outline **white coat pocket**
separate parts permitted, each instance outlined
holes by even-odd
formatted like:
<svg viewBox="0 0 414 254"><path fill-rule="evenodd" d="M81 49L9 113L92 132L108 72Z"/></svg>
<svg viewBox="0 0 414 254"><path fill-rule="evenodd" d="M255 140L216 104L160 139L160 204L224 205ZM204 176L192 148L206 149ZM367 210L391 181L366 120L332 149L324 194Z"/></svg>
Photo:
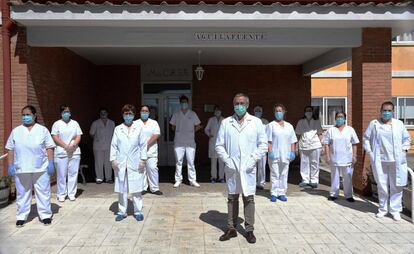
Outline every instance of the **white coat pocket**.
<svg viewBox="0 0 414 254"><path fill-rule="evenodd" d="M225 163L225 167L232 171L237 171L236 167L232 159L230 158L229 158L223 163Z"/></svg>
<svg viewBox="0 0 414 254"><path fill-rule="evenodd" d="M256 159L255 161L253 157L250 157L248 161L247 160L246 171L248 173L250 173L255 169L256 165Z"/></svg>

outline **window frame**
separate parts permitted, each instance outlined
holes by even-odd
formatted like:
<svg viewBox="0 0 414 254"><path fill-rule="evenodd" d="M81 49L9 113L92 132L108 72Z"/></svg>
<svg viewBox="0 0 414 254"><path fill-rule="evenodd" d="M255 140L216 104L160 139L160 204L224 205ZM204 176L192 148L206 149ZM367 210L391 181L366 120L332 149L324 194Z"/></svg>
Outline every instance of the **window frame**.
<svg viewBox="0 0 414 254"><path fill-rule="evenodd" d="M395 105L394 116L397 119L399 119L399 101L400 99L404 99L405 107L406 103L406 99L414 99L414 96L394 96L393 95L392 100ZM408 129L414 129L414 124L412 125L406 124L405 121L406 118L404 117L402 122L403 122L405 127Z"/></svg>
<svg viewBox="0 0 414 254"><path fill-rule="evenodd" d="M328 116L326 114L328 107L328 103L326 102L330 99L344 99L345 103L344 105L345 109L345 113L348 114L347 110L348 108L347 96L314 96L310 98L313 99L322 99L322 118L320 118L322 128L325 129L332 127L334 125L324 124L326 123L328 119L327 118Z"/></svg>

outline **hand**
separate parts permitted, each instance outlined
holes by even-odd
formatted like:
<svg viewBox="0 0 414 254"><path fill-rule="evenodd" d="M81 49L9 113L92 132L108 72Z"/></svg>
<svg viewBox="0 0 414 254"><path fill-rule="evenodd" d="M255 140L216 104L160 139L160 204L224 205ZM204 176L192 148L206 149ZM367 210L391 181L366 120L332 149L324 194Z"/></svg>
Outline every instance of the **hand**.
<svg viewBox="0 0 414 254"><path fill-rule="evenodd" d="M357 158L358 157L354 156L352 158L352 163L354 166L357 162Z"/></svg>
<svg viewBox="0 0 414 254"><path fill-rule="evenodd" d="M326 162L329 166L331 164L331 160L329 156L326 156Z"/></svg>
<svg viewBox="0 0 414 254"><path fill-rule="evenodd" d="M268 152L268 158L271 160L275 160L276 158L276 156L274 152L273 151L269 151L271 152Z"/></svg>
<svg viewBox="0 0 414 254"><path fill-rule="evenodd" d="M295 160L296 156L296 153L294 151L290 151L289 154L289 158L290 162Z"/></svg>
<svg viewBox="0 0 414 254"><path fill-rule="evenodd" d="M144 172L146 164L147 163L143 160L140 160L139 164L138 169L141 173Z"/></svg>
<svg viewBox="0 0 414 254"><path fill-rule="evenodd" d="M252 157L251 156L247 162L246 168L246 172L250 173L251 172L255 169L257 161L256 163L256 160Z"/></svg>
<svg viewBox="0 0 414 254"><path fill-rule="evenodd" d="M53 160L50 160L49 159L48 164L47 172L49 176L53 176L55 169Z"/></svg>
<svg viewBox="0 0 414 254"><path fill-rule="evenodd" d="M9 164L8 167L8 175L13 177L13 175L14 177L16 173L14 164Z"/></svg>
<svg viewBox="0 0 414 254"><path fill-rule="evenodd" d="M119 163L115 160L114 159L111 163L113 169L117 171L119 171Z"/></svg>

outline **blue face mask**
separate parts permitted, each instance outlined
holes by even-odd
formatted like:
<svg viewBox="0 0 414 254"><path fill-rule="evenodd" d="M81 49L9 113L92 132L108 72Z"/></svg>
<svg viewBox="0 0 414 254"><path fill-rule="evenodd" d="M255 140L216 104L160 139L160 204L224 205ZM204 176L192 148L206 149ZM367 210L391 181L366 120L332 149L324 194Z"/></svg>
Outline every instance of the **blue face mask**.
<svg viewBox="0 0 414 254"><path fill-rule="evenodd" d="M23 115L22 118L22 123L26 125L28 125L32 123L33 121L33 116L31 115Z"/></svg>
<svg viewBox="0 0 414 254"><path fill-rule="evenodd" d="M278 121L282 120L284 116L284 112L275 112L275 119Z"/></svg>
<svg viewBox="0 0 414 254"><path fill-rule="evenodd" d="M337 117L335 121L336 121L336 125L339 126L341 126L345 124L345 118L341 117Z"/></svg>
<svg viewBox="0 0 414 254"><path fill-rule="evenodd" d="M61 115L61 116L64 121L68 121L70 119L71 115L71 113L69 112L63 112Z"/></svg>
<svg viewBox="0 0 414 254"><path fill-rule="evenodd" d="M385 111L383 113L382 111L382 116L383 120L390 120L393 116L393 112Z"/></svg>
<svg viewBox="0 0 414 254"><path fill-rule="evenodd" d="M258 111L259 112L254 112L254 114L257 118L261 118L262 116L262 112Z"/></svg>
<svg viewBox="0 0 414 254"><path fill-rule="evenodd" d="M128 114L124 115L123 114L124 123L129 125L130 124L131 124L134 119L134 115Z"/></svg>
<svg viewBox="0 0 414 254"><path fill-rule="evenodd" d="M216 117L220 117L221 115L221 111L220 110L216 110L214 113L214 114Z"/></svg>
<svg viewBox="0 0 414 254"><path fill-rule="evenodd" d="M313 113L311 112L305 112L305 117L309 120L313 117Z"/></svg>
<svg viewBox="0 0 414 254"><path fill-rule="evenodd" d="M188 103L184 102L179 104L181 104L181 109L185 109L183 110L188 109L189 105L188 107Z"/></svg>
<svg viewBox="0 0 414 254"><path fill-rule="evenodd" d="M246 112L247 109L245 105L234 105L234 109L235 113L239 116L243 116Z"/></svg>
<svg viewBox="0 0 414 254"><path fill-rule="evenodd" d="M145 121L148 120L149 116L149 112L140 112L140 116L141 120Z"/></svg>

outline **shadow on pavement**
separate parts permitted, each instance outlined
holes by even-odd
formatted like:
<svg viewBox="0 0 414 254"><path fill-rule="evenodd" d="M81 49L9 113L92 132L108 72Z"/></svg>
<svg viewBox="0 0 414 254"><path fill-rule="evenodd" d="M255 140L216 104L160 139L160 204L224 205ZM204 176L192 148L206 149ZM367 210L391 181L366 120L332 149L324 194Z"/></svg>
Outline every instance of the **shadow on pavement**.
<svg viewBox="0 0 414 254"><path fill-rule="evenodd" d="M30 212L27 219L27 222L29 222L33 221L36 217L40 219L38 216L37 208L36 204L32 204L30 210ZM59 211L61 207L60 205L53 203L51 203L52 217L55 214L59 213Z"/></svg>
<svg viewBox="0 0 414 254"><path fill-rule="evenodd" d="M200 214L199 219L204 222L211 225L223 231L224 233L227 229L227 213L222 213L216 210L209 210L208 212ZM241 226L237 226L237 230L240 234L245 235L245 231ZM238 217L237 223L238 225L243 223L244 221L242 218Z"/></svg>

